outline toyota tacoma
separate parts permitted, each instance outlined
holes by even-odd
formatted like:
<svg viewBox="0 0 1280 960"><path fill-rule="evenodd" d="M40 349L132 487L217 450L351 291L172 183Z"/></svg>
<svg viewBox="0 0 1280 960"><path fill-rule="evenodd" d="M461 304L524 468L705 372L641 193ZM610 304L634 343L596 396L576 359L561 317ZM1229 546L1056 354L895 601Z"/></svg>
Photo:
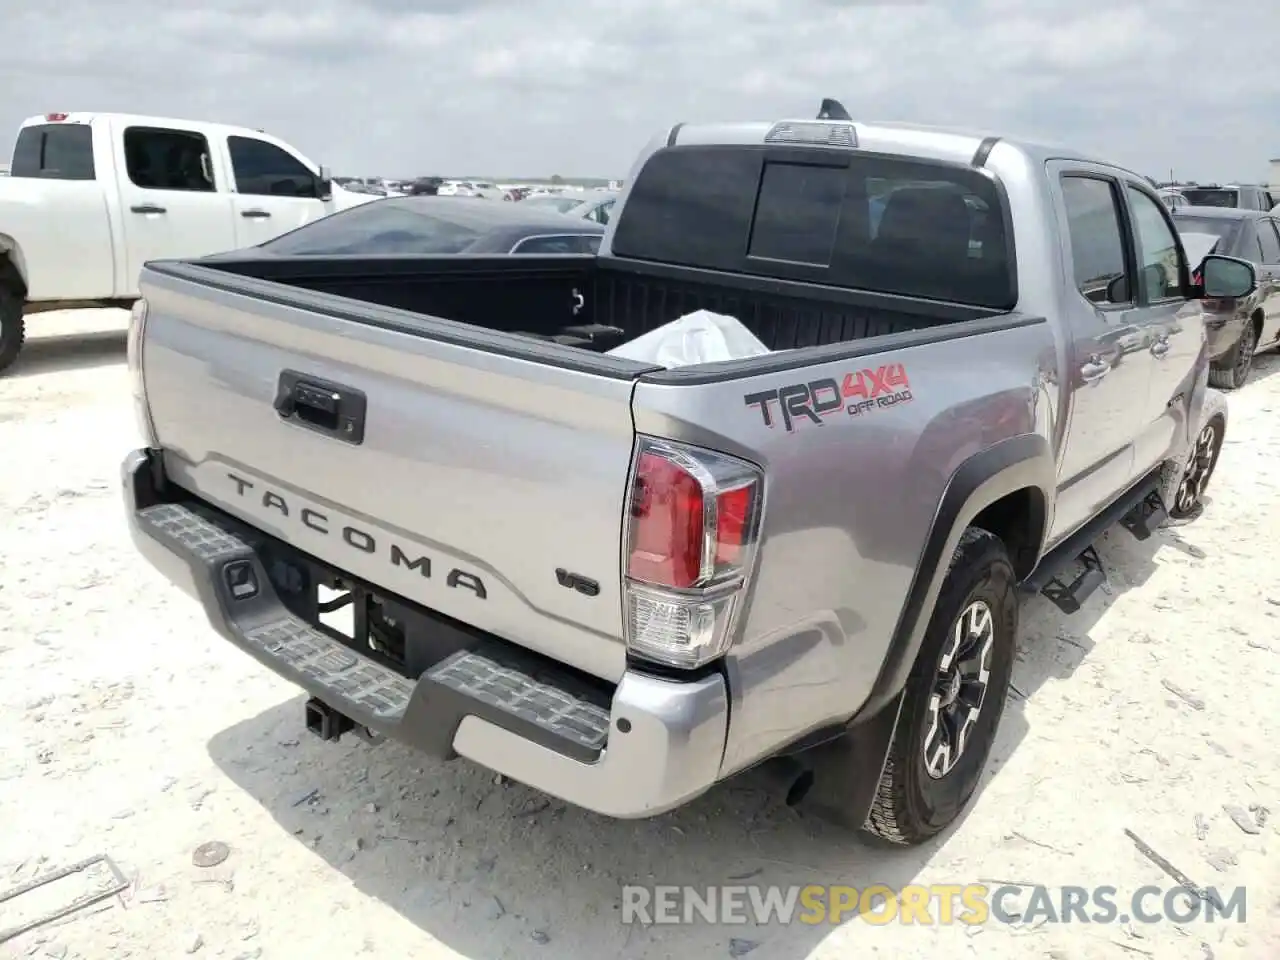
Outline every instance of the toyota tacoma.
<svg viewBox="0 0 1280 960"><path fill-rule="evenodd" d="M829 101L818 119L676 126L658 135L635 162L597 256L244 256L149 263L128 338L134 397L146 444L123 462L124 502L137 550L200 603L218 634L306 692L306 726L321 737L393 738L441 758L462 757L584 808L617 818L644 818L682 805L724 779L761 765L782 777L788 800L897 844L918 844L953 822L977 788L1011 683L1021 593L1039 591L1071 613L1106 577L1092 543L1116 523L1144 540L1169 517L1194 517L1226 433L1226 404L1206 387L1208 363L1198 299L1248 296L1256 282L1251 264L1215 254L1189 265L1170 216L1146 178L1096 158L1008 139L852 120ZM734 317L769 349L764 355L670 368L619 357L611 349L699 309Z"/></svg>

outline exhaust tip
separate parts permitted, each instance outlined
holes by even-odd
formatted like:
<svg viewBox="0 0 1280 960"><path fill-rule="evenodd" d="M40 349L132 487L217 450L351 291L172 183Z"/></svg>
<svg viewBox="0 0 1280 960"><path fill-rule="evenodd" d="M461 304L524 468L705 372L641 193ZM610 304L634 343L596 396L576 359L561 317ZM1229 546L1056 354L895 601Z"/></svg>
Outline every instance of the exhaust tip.
<svg viewBox="0 0 1280 960"><path fill-rule="evenodd" d="M815 777L812 770L806 768L793 782L785 794L785 804L789 807L795 807L803 801L810 791L814 783Z"/></svg>

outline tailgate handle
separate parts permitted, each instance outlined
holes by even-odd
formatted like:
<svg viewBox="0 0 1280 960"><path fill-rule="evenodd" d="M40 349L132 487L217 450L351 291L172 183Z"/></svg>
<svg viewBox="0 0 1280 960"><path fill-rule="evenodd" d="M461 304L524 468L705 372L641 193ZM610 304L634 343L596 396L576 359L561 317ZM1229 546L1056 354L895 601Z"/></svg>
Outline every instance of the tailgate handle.
<svg viewBox="0 0 1280 960"><path fill-rule="evenodd" d="M274 408L282 419L318 433L358 446L363 442L367 401L364 392L333 382L308 376L297 371L285 370L280 375Z"/></svg>

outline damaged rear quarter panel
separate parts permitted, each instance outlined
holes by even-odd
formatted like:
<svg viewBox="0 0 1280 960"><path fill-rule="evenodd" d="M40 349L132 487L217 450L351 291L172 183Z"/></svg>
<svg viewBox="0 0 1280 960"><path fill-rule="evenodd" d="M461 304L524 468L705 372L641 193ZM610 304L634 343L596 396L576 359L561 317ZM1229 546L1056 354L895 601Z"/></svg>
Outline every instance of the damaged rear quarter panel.
<svg viewBox="0 0 1280 960"><path fill-rule="evenodd" d="M743 769L786 741L853 715L869 694L883 663L946 482L963 460L1001 440L1030 432L1054 439L1061 400L1055 385L1056 355L1050 325L1040 322L981 334L766 373L692 384L639 382L633 399L636 431L713 448L754 461L766 469L765 503L757 565L736 625L737 640L726 659L733 715L721 776Z"/></svg>

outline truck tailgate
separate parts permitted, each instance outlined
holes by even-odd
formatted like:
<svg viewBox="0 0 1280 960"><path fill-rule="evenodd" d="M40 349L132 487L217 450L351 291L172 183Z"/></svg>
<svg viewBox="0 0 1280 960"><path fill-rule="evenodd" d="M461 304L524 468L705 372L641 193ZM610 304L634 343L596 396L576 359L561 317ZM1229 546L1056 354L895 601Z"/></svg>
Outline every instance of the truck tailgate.
<svg viewBox="0 0 1280 960"><path fill-rule="evenodd" d="M141 365L151 419L169 478L190 492L356 578L613 682L624 672L620 536L633 437L630 404L636 365L594 355L563 365L468 344L469 327L254 280L218 276L217 283L192 282L210 271L189 265L163 265L142 275L148 306ZM287 371L309 382L337 384L344 399L364 396L363 439L357 443L284 417L276 409ZM597 595L560 585L558 569L598 583Z"/></svg>

